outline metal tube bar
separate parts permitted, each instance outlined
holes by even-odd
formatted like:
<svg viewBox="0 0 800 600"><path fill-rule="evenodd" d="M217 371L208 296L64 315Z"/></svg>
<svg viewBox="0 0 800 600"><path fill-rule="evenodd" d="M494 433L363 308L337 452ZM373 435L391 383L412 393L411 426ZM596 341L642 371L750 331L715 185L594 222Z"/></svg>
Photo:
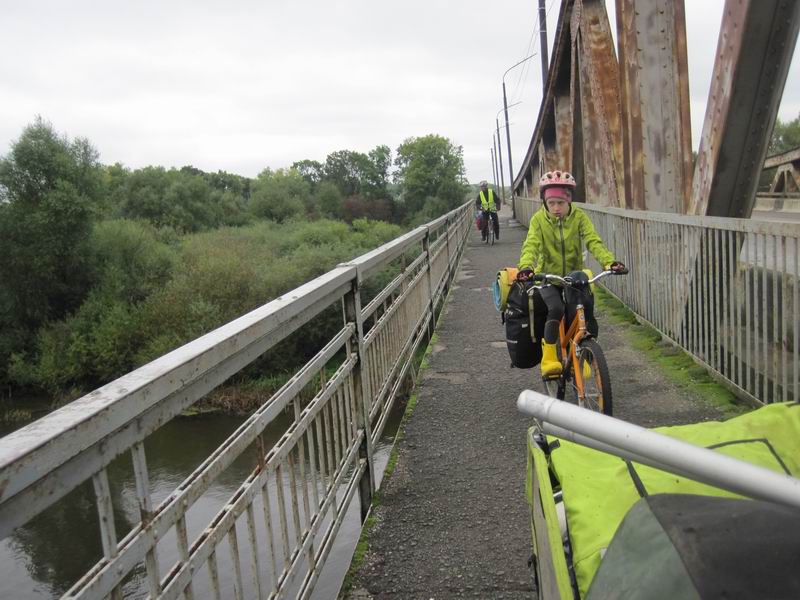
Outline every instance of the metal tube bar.
<svg viewBox="0 0 800 600"><path fill-rule="evenodd" d="M787 295L789 271L787 267L787 258L786 237L780 236L781 248L781 309L779 313L781 324L781 382L782 392L781 401L785 402L789 401L788 390L787 357L789 349L787 331L787 316L784 311L787 311ZM793 307L793 311L797 311L797 307Z"/></svg>
<svg viewBox="0 0 800 600"><path fill-rule="evenodd" d="M754 255L755 245L755 235L747 235L744 241L744 246L746 250L744 258L745 278L745 295L744 299L745 317L745 338L744 351L746 383L745 389L750 393L754 393L754 387L751 374L754 370L753 357L752 329L753 325L752 313L753 309L753 299L755 296L754 283L755 279Z"/></svg>
<svg viewBox="0 0 800 600"><path fill-rule="evenodd" d="M798 393L800 386L800 324L797 319L793 319L793 382L794 380L793 400L796 402L800 401L800 396ZM794 237L794 244L793 298L793 310L796 315L800 310L800 298L798 282L800 279L800 253L798 248L800 245L800 238Z"/></svg>
<svg viewBox="0 0 800 600"><path fill-rule="evenodd" d="M768 365L769 360L768 351L768 338L767 307L768 297L767 290L768 286L767 275L768 268L767 261L767 236L762 234L762 302L758 307L762 316L762 325L761 329L762 343L762 356L760 372L761 372L762 390L760 398L765 403L769 402L768 385L768 374L769 370Z"/></svg>
<svg viewBox="0 0 800 600"><path fill-rule="evenodd" d="M661 464L671 472L675 472L700 482L750 497L780 504L791 508L800 509L800 480L703 448L646 429L614 418L569 404L530 390L525 390L519 395L517 406L520 411L543 421L596 440L602 443L640 457L636 461L650 460Z"/></svg>

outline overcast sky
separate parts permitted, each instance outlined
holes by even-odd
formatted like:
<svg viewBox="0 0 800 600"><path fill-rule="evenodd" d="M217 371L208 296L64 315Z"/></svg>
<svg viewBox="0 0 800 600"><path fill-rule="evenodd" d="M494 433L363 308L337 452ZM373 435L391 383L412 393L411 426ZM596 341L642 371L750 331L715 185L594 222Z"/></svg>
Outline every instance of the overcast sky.
<svg viewBox="0 0 800 600"><path fill-rule="evenodd" d="M207 171L223 170L253 177L265 167L282 168L302 159L324 160L329 153L344 149L365 152L382 143L394 150L405 138L437 132L463 147L468 180L491 179L490 150L496 114L502 107L502 72L538 48L536 0L405 0L399 3L370 0L280 0L210 2L204 0L159 2L0 0L0 154L5 155L26 124L40 114L64 135L88 137L106 164L120 162L133 169L152 164L166 167L191 165ZM724 0L686 1L693 139L695 148L700 135ZM540 58L536 56L505 76L511 108L512 150L517 166L527 150L541 100ZM800 114L800 65L792 65L779 117L790 120ZM551 48L560 0L547 0Z"/></svg>

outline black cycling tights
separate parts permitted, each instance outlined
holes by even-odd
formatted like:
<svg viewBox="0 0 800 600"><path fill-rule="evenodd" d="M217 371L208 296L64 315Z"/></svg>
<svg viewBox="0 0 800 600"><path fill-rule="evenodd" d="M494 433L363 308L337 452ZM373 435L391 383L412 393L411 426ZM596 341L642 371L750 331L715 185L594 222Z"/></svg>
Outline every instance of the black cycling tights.
<svg viewBox="0 0 800 600"><path fill-rule="evenodd" d="M543 336L545 343L552 344L558 342L558 336L559 324L565 313L565 307L560 288L553 286L549 286L537 291L546 306L546 319ZM593 298L590 296L584 299L584 310L587 322L587 329L593 336L597 337L598 333L598 325L593 313ZM574 318L574 310L568 310L568 319ZM565 326L568 327L570 323L568 321Z"/></svg>

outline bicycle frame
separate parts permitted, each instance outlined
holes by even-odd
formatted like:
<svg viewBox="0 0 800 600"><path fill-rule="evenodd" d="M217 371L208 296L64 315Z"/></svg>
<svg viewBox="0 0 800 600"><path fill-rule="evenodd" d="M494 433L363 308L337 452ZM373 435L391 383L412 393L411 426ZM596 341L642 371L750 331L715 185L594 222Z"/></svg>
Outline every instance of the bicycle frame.
<svg viewBox="0 0 800 600"><path fill-rule="evenodd" d="M579 400L580 405L583 405L585 394L582 369L579 368L578 356L575 349L588 334L586 324L585 313L583 303L576 304L576 314L565 334L565 317L562 317L559 326L559 342L561 349L561 357L568 357L568 360L563 360L565 374L567 364L571 363L573 367L572 371Z"/></svg>
<svg viewBox="0 0 800 600"><path fill-rule="evenodd" d="M562 317L559 326L559 343L562 360L562 374L552 379L562 382L565 386L569 372L568 365L572 365L572 374L579 405L584 406L586 398L583 373L579 363L579 357L576 349L579 345L589 334L586 324L585 309L583 303L577 303L575 316L567 328L566 321L566 316ZM531 288L529 295L536 289L540 290L547 285L552 285L553 281L568 285L572 283L569 277L562 277L550 274L545 274L539 285L534 284ZM591 284L606 276L613 274L611 270L605 270L588 280L587 284ZM628 273L625 269L621 274Z"/></svg>

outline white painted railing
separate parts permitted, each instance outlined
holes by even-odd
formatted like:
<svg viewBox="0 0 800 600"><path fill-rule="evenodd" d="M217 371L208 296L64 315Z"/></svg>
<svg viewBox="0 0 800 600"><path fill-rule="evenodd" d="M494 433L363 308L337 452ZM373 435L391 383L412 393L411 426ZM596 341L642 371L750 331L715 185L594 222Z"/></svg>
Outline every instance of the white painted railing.
<svg viewBox="0 0 800 600"><path fill-rule="evenodd" d="M698 217L601 207L582 203L607 246L632 269L628 276L608 279L606 287L632 310L736 389L739 394L759 403L800 399L800 314L799 281L800 225L796 223L710 217ZM517 197L517 216L526 226L540 202Z"/></svg>
<svg viewBox="0 0 800 600"><path fill-rule="evenodd" d="M422 342L429 337L461 256L472 221L471 202L300 287L44 417L0 440L0 540L91 479L95 491L104 557L67 592L65 598L119 598L132 575L145 579L136 597L149 593L151 598L193 598L197 589L214 598L281 597L290 592L303 599L311 593L354 494L359 491L363 519L374 491L372 449L381 434L398 391ZM153 502L144 441L152 433L324 311L339 308L343 316L341 327L317 354L256 411L161 502ZM252 471L209 523L196 533L186 525L190 509L237 458L252 457ZM129 454L141 518L129 532L117 532L107 471L112 459ZM372 276L393 266L398 275L362 308L362 286ZM159 553L165 543L177 545L177 561L166 566ZM231 573L220 574L218 552L230 553ZM284 427L273 446L265 448L263 433ZM294 417L281 427L276 418L287 412ZM313 399L301 403L300 392Z"/></svg>

